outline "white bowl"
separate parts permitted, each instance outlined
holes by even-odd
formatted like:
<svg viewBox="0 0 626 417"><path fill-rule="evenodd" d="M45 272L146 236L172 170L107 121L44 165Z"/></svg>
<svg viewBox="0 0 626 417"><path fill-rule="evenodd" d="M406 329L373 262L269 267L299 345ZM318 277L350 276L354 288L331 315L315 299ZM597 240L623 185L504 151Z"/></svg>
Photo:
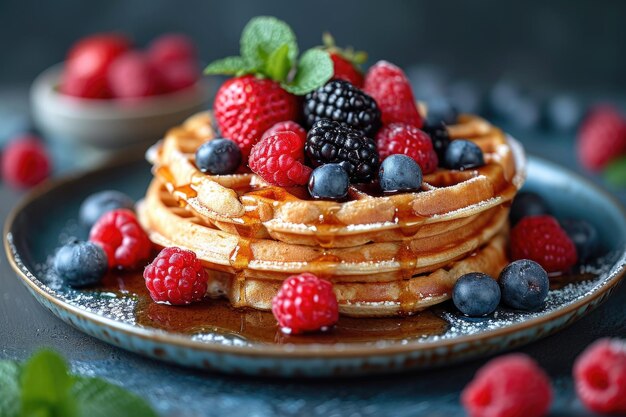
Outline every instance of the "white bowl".
<svg viewBox="0 0 626 417"><path fill-rule="evenodd" d="M81 146L86 146L109 150L113 150L125 147L136 147L141 144L153 142L162 137L168 129L180 123L189 116L205 108L208 100L208 87L204 79L189 88L176 92L139 99L85 99L60 94L57 89L62 69L62 63L47 69L36 78L31 87L31 106L34 122L44 135L54 140Z"/></svg>

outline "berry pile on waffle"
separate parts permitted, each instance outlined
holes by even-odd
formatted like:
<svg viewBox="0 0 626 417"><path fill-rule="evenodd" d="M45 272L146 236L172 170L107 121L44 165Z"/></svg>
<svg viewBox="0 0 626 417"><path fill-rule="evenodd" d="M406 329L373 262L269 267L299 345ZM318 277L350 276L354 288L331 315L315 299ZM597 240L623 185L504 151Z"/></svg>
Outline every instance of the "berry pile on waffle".
<svg viewBox="0 0 626 417"><path fill-rule="evenodd" d="M153 243L160 247L177 247L194 252L208 275L207 295L228 297L233 306L272 310L283 327L298 328L304 314L318 329L331 324L336 313L367 317L409 314L450 299L457 279L466 273L481 273L496 277L507 264L508 207L526 178L523 149L497 128L477 116L449 114L424 122L429 106L417 104L405 75L397 66L381 60L362 75L358 67L364 55L350 50L343 52L330 43L299 55L293 32L281 21L264 17L251 20L242 33L241 56L225 58L210 65L205 72L232 75L217 92L212 112L198 114L168 132L148 153L155 177L139 207L137 217ZM300 311L293 312L293 298L317 293ZM172 254L169 261L175 263L178 255Z"/></svg>

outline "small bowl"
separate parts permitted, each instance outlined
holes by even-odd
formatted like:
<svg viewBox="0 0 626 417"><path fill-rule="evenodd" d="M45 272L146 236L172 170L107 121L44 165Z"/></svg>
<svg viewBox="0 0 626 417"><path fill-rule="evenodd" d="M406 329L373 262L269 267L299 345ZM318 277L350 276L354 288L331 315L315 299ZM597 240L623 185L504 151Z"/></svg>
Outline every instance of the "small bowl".
<svg viewBox="0 0 626 417"><path fill-rule="evenodd" d="M57 141L82 146L88 146L105 150L114 150L156 141L170 128L179 124L187 117L205 108L208 100L208 86L204 80L200 80L192 86L183 90L171 93L138 99L86 99L59 94L58 87L63 65L58 64L41 73L32 84L30 95L32 112L35 124L45 136Z"/></svg>

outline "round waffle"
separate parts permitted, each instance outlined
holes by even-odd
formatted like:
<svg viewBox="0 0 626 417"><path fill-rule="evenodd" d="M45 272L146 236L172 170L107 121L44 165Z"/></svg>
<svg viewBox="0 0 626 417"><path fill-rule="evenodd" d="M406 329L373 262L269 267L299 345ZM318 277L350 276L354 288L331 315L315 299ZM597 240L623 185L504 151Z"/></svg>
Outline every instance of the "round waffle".
<svg viewBox="0 0 626 417"><path fill-rule="evenodd" d="M483 150L486 165L477 169L464 171L440 170L425 176L421 192L382 196L365 187L351 187L348 201L336 202L311 199L303 187L285 188L270 186L256 175L245 173L232 175L214 176L201 173L194 165L194 152L201 144L214 137L210 113L201 113L191 118L182 125L169 131L165 139L149 153L154 166L155 175L181 204L187 206L208 224L229 233L252 238L270 238L284 243L328 248L355 247L371 242L388 242L414 238L422 239L438 235L445 231L458 230L477 220L491 209L511 200L525 179L525 160L523 151L517 143L506 138L502 131L477 116L462 115L457 124L447 127L452 140L462 138L473 141Z"/></svg>

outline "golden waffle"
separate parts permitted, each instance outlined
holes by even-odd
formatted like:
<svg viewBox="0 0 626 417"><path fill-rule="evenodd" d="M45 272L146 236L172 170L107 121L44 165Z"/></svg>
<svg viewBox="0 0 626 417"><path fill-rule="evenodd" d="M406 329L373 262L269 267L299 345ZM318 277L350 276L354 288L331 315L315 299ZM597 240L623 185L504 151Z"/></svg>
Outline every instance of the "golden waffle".
<svg viewBox="0 0 626 417"><path fill-rule="evenodd" d="M165 139L152 150L150 158L155 166L155 175L179 201L197 213L205 222L229 233L248 237L269 238L291 244L318 246L331 248L360 246L369 242L387 242L413 238L425 238L465 227L490 209L510 201L525 179L525 161L523 151L519 145L507 139L501 131L479 117L466 115L459 117L459 124L448 127L451 139L463 138L471 140L483 150L486 165L474 170L460 171L440 170L425 176L422 191L418 193L406 193L389 196L377 196L366 189L351 187L348 202L311 200L303 187L287 188L268 186L255 174L244 174L213 176L201 173L194 165L194 153L200 145L214 136L209 113L201 113L191 118L182 125L169 131Z"/></svg>
<svg viewBox="0 0 626 417"><path fill-rule="evenodd" d="M403 279L398 276L400 265L392 260L383 261L341 262L336 259L351 248L342 248L325 250L302 246L289 245L283 242L259 239L248 239L237 235L233 235L207 225L191 211L177 206L174 199L160 183L153 181L146 198L139 206L139 216L154 243L162 247L177 246L194 251L204 263L209 275L209 296L226 296L235 307L249 307L265 310L271 309L271 301L286 276L299 272L308 271L333 281L333 288L338 300L340 312L345 315L370 317L412 313L447 300L458 277L469 272L483 272L497 277L506 263L506 221L498 221L485 232L482 246L474 246L469 255L455 261L445 261L426 272ZM351 251L349 257L365 253L377 253L375 249L366 250ZM246 267L241 268L242 258L252 257ZM376 242L365 246L377 248ZM293 261L298 255L303 256L300 261ZM378 272L379 268L393 273ZM505 209L499 211L506 214Z"/></svg>

